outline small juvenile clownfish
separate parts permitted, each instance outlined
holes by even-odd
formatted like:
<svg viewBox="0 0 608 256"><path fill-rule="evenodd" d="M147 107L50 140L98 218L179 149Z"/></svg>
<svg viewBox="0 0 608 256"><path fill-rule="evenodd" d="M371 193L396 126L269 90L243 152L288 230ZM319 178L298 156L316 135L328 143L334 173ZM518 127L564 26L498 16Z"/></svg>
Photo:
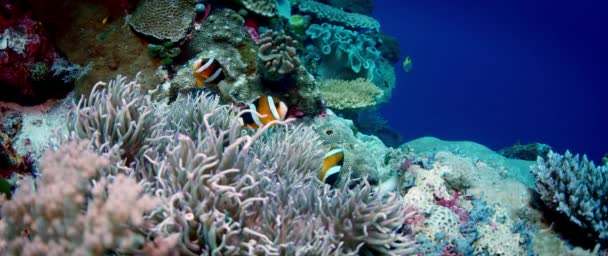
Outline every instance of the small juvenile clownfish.
<svg viewBox="0 0 608 256"><path fill-rule="evenodd" d="M256 128L262 127L272 121L277 120L284 121L287 114L288 108L286 104L275 97L269 96L261 96L246 107L246 109L251 110L251 112L247 112L242 114L240 118L242 119L243 127ZM254 112L258 113L259 115L255 114Z"/></svg>
<svg viewBox="0 0 608 256"><path fill-rule="evenodd" d="M225 77L221 64L214 58L199 58L195 63L193 67L193 71L197 87L202 87L204 84L215 85L222 81Z"/></svg>
<svg viewBox="0 0 608 256"><path fill-rule="evenodd" d="M329 151L325 155L323 161L323 165L320 173L320 177L323 182L332 186L338 182L340 178L341 171L344 161L344 154L343 149L338 147L332 146Z"/></svg>

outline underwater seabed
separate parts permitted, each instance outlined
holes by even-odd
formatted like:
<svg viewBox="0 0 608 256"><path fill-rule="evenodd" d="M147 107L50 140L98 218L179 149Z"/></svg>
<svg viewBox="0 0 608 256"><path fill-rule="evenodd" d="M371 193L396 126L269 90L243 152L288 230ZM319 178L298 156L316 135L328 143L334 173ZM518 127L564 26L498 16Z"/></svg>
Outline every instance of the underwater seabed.
<svg viewBox="0 0 608 256"><path fill-rule="evenodd" d="M393 170L387 170L380 174L379 191L400 193L404 202L409 205L406 224L407 233L415 237L419 255L440 255L436 253L458 247L460 255L529 255L532 250L535 255L598 255L598 247L585 250L579 247L573 248L562 237L562 233L555 232L562 223L553 221L539 210L533 190L534 178L528 169L537 163L530 161L508 159L482 145L468 141L444 141L431 137L424 137L403 144L398 150L404 150L413 161L402 163L400 175ZM7 123L7 118L21 122L20 127L13 139L13 145L18 155L30 154L36 160L43 159L41 153L49 147L57 150L58 144L57 134L67 134L66 118L74 108L75 98L71 94L64 99L50 101L36 107L23 107L13 104L4 104L0 106L3 122ZM374 137L354 132L353 136L371 152L384 152L395 150L387 148ZM352 121L340 118L328 111L327 116L316 118L330 120L334 127L353 127ZM15 223L9 222L5 216L1 226L4 230ZM17 175L15 183L24 186L25 176ZM16 246L9 240L4 240L0 246ZM81 159L63 159L68 162L77 162ZM36 193L17 189L16 193ZM59 157L77 157L77 155L60 155ZM3 214L14 210L3 208ZM36 169L42 168L36 161ZM16 237L6 237L2 239L15 239ZM49 242L55 238L47 237ZM467 252L461 250L468 247ZM352 133L352 128L346 132Z"/></svg>
<svg viewBox="0 0 608 256"><path fill-rule="evenodd" d="M499 153L470 141L445 141L428 136L404 143L374 110L389 99L395 86L395 65L401 58L397 39L380 31L380 23L371 16L372 1L252 0L217 1L207 0L0 1L0 101L0 132L0 255L501 255L607 255L608 211L608 165L596 166L577 156L550 152L541 145Z"/></svg>

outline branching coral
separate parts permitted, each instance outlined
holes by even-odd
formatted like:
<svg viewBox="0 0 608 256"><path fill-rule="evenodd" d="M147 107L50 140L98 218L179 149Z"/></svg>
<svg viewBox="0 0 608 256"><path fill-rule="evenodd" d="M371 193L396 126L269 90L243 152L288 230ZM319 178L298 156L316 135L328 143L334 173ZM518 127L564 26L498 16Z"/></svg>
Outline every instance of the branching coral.
<svg viewBox="0 0 608 256"><path fill-rule="evenodd" d="M608 166L605 165L597 167L584 156L580 159L578 155L573 155L567 151L564 156L550 151L547 156L547 160L538 156L537 165L532 168L532 172L537 179L536 188L543 202L548 206L567 216L572 222L581 227L592 229L599 234L600 239L608 239L608 206Z"/></svg>
<svg viewBox="0 0 608 256"><path fill-rule="evenodd" d="M274 80L294 71L292 70L300 65L300 61L296 54L297 41L293 39L282 31L275 31L269 30L261 35L258 43L259 47L258 57L268 78Z"/></svg>
<svg viewBox="0 0 608 256"><path fill-rule="evenodd" d="M378 88L371 82L363 78L352 80L324 80L320 90L322 95L327 101L327 106L331 108L340 109L358 109L373 106L377 104L377 100L383 95L383 91Z"/></svg>

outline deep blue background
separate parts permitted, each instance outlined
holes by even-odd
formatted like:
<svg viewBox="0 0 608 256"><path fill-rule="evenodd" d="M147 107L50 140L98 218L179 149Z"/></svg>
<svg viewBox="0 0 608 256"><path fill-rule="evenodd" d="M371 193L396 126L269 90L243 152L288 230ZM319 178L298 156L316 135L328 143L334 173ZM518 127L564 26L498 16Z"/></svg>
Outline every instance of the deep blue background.
<svg viewBox="0 0 608 256"><path fill-rule="evenodd" d="M390 102L381 108L382 115L408 140L424 136L433 136L448 140L471 140L495 149L511 145L520 140L521 144L539 141L551 145L555 151L562 153L567 149L577 153L586 153L597 162L608 149L608 16L608 1L545 1L513 0L505 1L467 0L449 1L427 0L419 1L375 0L374 16L381 22L381 30L399 39L402 56L411 56L414 64L411 72L406 74L398 62L396 66L397 84Z"/></svg>

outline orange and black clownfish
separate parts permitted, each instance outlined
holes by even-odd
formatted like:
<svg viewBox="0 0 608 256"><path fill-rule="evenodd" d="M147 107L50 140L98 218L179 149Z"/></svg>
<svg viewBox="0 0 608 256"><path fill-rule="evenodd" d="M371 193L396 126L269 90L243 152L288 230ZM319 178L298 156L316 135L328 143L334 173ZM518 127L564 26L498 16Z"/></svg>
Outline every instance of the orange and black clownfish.
<svg viewBox="0 0 608 256"><path fill-rule="evenodd" d="M288 108L286 104L275 97L269 96L261 96L245 108L252 111L241 114L241 119L243 123L243 127L256 128L262 127L272 121L277 120L281 121L285 120L287 114ZM258 115L252 112L260 113Z"/></svg>
<svg viewBox="0 0 608 256"><path fill-rule="evenodd" d="M210 85L215 86L225 78L224 72L222 67L220 63L214 58L199 58L195 63L193 67L193 71L197 87L202 87L205 83Z"/></svg>
<svg viewBox="0 0 608 256"><path fill-rule="evenodd" d="M338 147L332 146L329 151L325 155L323 161L323 165L320 173L320 177L323 182L332 186L338 182L340 178L341 173L341 169L343 165L344 161L344 154L343 149Z"/></svg>

